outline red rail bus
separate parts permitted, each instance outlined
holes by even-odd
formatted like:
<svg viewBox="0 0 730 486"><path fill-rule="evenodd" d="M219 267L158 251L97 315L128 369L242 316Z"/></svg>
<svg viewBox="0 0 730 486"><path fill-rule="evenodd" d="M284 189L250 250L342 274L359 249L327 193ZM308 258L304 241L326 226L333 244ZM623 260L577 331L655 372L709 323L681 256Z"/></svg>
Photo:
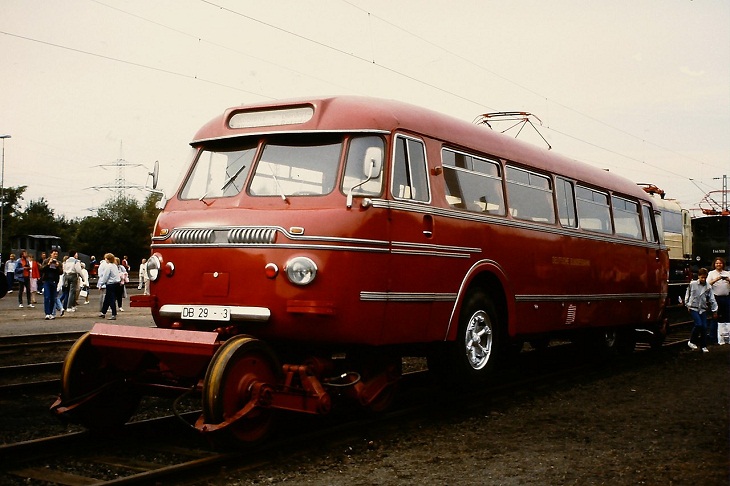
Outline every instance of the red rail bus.
<svg viewBox="0 0 730 486"><path fill-rule="evenodd" d="M668 256L657 229L655 203L639 186L625 179L463 121L404 103L357 97L333 97L268 103L231 108L202 127L193 139L189 168L155 224L149 267L151 296L135 299L133 306L150 306L157 329L98 324L72 348L63 368L63 391L54 409L94 428L127 419L134 407L135 392L110 393L112 379L145 393L159 389L201 392L204 411L196 427L204 431L226 430L242 440L256 440L266 431L272 412L279 409L326 414L335 398L347 395L376 410L387 404L399 377L402 356L428 356L428 367L457 381L480 383L504 357L523 344L567 335L584 344L605 346L634 342L636 329L659 331L667 292Z"/></svg>

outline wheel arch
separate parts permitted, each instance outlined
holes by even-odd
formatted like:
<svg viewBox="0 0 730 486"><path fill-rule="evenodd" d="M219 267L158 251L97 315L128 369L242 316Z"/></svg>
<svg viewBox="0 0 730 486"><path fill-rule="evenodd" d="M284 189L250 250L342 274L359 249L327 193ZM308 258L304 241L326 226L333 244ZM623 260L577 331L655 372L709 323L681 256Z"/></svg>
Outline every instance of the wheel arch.
<svg viewBox="0 0 730 486"><path fill-rule="evenodd" d="M500 322L507 323L507 331L510 336L514 336L512 318L515 314L515 301L513 297L514 293L504 270L498 263L492 260L480 260L471 267L465 276L460 286L456 301L452 310L444 340L449 341L455 340L458 332L459 315L465 300L472 290L481 289L491 298L499 315Z"/></svg>

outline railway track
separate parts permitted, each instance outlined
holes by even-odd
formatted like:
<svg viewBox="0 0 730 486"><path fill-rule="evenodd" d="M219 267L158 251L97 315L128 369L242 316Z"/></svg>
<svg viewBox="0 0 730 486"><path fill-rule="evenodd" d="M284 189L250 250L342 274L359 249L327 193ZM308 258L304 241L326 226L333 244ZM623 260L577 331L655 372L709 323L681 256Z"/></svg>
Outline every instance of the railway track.
<svg viewBox="0 0 730 486"><path fill-rule="evenodd" d="M58 333L23 335L0 336L0 362L5 367L35 364L53 361L61 361L70 347L85 332L65 332Z"/></svg>
<svg viewBox="0 0 730 486"><path fill-rule="evenodd" d="M0 359L2 363L0 367L0 396L12 393L57 388L63 359L69 347L81 336L84 332L64 332L59 333L6 336L0 337Z"/></svg>
<svg viewBox="0 0 730 486"><path fill-rule="evenodd" d="M56 345L65 343L70 345L86 332L74 331L72 332L66 332L50 333L22 335L0 336L0 354L8 350L19 349L37 346L43 346L51 344Z"/></svg>
<svg viewBox="0 0 730 486"><path fill-rule="evenodd" d="M642 358L612 361L608 368L594 362L578 362L569 345L552 347L538 352L523 352L514 369L502 374L499 382L479 391L439 393L435 390L426 372L412 372L404 376L401 393L393 411L375 416L365 416L352 410L343 409L325 417L306 417L282 414L279 429L269 440L253 449L239 449L219 452L203 438L171 417L136 422L129 424L111 438L96 437L84 432L0 446L0 457L10 458L1 469L0 480L3 484L160 484L173 482L195 484L193 478L216 477L222 468L255 471L273 467L274 463L298 453L315 443L332 447L339 443L356 440L372 430L401 426L404 422L421 421L425 418L446 413L468 413L474 410L484 413L485 407L507 407L519 394L542 389L553 389L612 373L620 368L641 366ZM689 332L673 332L673 339L666 341L665 350L680 349ZM197 416L198 412L194 411L182 417L188 424ZM648 356L652 354L639 352L633 356Z"/></svg>
<svg viewBox="0 0 730 486"><path fill-rule="evenodd" d="M58 389L60 382L59 376L62 368L62 361L55 361L51 362L35 363L18 365L0 366L0 396L12 393L51 390Z"/></svg>

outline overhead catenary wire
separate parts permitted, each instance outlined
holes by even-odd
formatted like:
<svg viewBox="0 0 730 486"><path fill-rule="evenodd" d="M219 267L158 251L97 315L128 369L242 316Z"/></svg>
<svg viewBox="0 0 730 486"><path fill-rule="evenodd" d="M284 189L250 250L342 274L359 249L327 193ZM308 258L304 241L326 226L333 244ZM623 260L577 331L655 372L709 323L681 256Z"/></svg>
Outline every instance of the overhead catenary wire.
<svg viewBox="0 0 730 486"><path fill-rule="evenodd" d="M497 73L461 55L432 42L405 29L381 17L346 0L341 1L367 14L368 18L373 17L417 39L441 50L515 86L554 104L623 134L660 149L702 164L711 165L707 162L699 160L650 141L577 110L547 97L536 91ZM376 66L393 73L448 94L456 98L473 103L480 106L484 106L481 102L458 94L376 62L373 55L372 60L351 53L317 40L307 37L221 5L209 0L199 0L203 3L210 5L268 27L341 54ZM665 168L625 154L614 149L609 149L594 143L553 128L548 125L544 128L577 141L662 171L684 179L689 179L686 175L669 171ZM489 110L498 111L493 108L486 106Z"/></svg>
<svg viewBox="0 0 730 486"><path fill-rule="evenodd" d="M460 94L423 80L418 77L380 63L376 59L374 48L371 43L371 54L369 58L354 54L329 44L280 27L208 0L200 0L202 3L278 31L282 32L318 46L387 71L414 82L473 104L493 110L480 101ZM348 1L343 2L367 14L368 22L376 19L448 54L511 84L518 88L602 125L661 149L675 154L683 158L705 164L709 164L672 150L616 127L564 104L545 96L531 88L493 71L456 52L445 48L435 43ZM0 32L4 34L50 46L154 71L207 83L246 93L267 99L275 99L265 93L228 84L220 80L210 79L174 70L162 68L72 47L8 32ZM186 32L106 4L97 0L92 0L99 4L180 34L200 40L220 49L226 49L241 55L249 56L253 58L319 81L328 81L261 58L234 48L210 41ZM557 134L658 170L685 179L686 175L675 173L657 165L573 135L548 125L543 128Z"/></svg>
<svg viewBox="0 0 730 486"><path fill-rule="evenodd" d="M207 0L200 0L201 2L247 19L349 57L372 64L382 69L450 95L454 97L494 111L498 111L478 101L458 94L397 70L346 51L277 26ZM268 99L276 99L271 96L198 76L178 72L71 47L0 30L0 34L11 36L46 45L154 71L195 80L243 92ZM442 50L447 53L512 84L519 88L596 122L661 149L700 163L705 163L639 137L542 95L531 89L494 72L454 52L437 45L370 12L366 13L418 39ZM602 146L546 125L544 128L577 141L625 158L666 172L679 177L686 178L685 174L677 174L642 160ZM199 39L201 38L182 31L108 5L97 0L93 0L98 4L108 7L184 35ZM232 49L217 43L210 42L213 46L225 49L229 49L239 54L249 55L238 50ZM347 4L362 10L350 2L343 0ZM298 74L303 73L286 68Z"/></svg>
<svg viewBox="0 0 730 486"><path fill-rule="evenodd" d="M520 89L565 109L618 132L653 146L687 159L706 164L707 162L696 159L663 146L631 133L621 128L617 127L588 114L564 104L518 82L500 74L460 54L435 43L428 39L412 32L347 0L340 0L343 2L378 19L382 22L421 41L473 66ZM587 143L598 148L603 148L579 138L570 136L575 140ZM546 129L565 135L565 134L546 125ZM630 158L633 160L641 162L641 160Z"/></svg>

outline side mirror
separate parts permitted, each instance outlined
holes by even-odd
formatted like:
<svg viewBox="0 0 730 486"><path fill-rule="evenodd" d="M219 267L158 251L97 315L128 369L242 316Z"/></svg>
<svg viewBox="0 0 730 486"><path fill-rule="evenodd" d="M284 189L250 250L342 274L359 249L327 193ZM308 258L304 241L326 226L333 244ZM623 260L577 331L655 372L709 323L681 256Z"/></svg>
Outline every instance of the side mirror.
<svg viewBox="0 0 730 486"><path fill-rule="evenodd" d="M383 150L379 147L370 147L366 150L363 165L363 174L368 180L378 178L382 169Z"/></svg>
<svg viewBox="0 0 730 486"><path fill-rule="evenodd" d="M382 164L383 152L381 148L377 147L370 147L366 150L363 165L363 173L366 179L350 188L347 195L346 202L346 207L351 209L353 201L353 191L371 180L379 177L382 170Z"/></svg>
<svg viewBox="0 0 730 486"><path fill-rule="evenodd" d="M167 200L164 191L156 189L159 181L159 161L155 161L152 172L149 172L147 175L152 177L152 189L148 188L145 183L145 188L147 191L161 195L161 199L154 204L157 209L163 209L166 204Z"/></svg>
<svg viewBox="0 0 730 486"><path fill-rule="evenodd" d="M159 161L155 161L153 171L148 174L152 176L152 189L156 189L157 188L159 172Z"/></svg>

